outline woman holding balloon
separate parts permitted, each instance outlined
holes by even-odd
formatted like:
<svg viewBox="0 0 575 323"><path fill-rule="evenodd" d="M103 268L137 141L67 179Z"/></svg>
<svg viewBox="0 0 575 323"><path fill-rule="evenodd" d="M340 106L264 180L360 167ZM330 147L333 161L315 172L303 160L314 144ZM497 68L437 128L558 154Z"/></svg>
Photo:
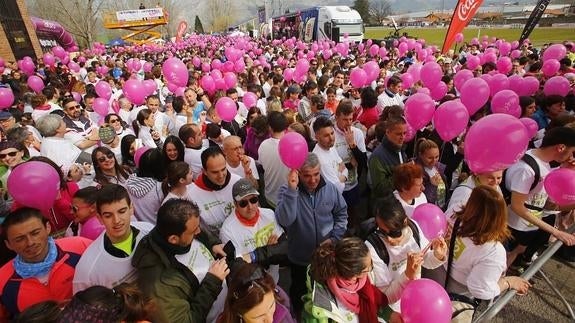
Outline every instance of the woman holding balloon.
<svg viewBox="0 0 575 323"><path fill-rule="evenodd" d="M391 197L376 200L374 209L376 228L374 232L369 235L366 242L373 262L373 271L372 282L390 299L390 309L395 312L400 312L400 304L399 299L403 289L409 281L421 278L421 266L430 269L439 268L447 259L447 246L441 234L445 229L445 221L441 212L427 213L425 218L431 220L437 218L435 222L444 224L435 226L425 223L430 230L424 232L416 222L408 218L400 203Z"/></svg>
<svg viewBox="0 0 575 323"><path fill-rule="evenodd" d="M512 276L504 276L507 267L506 262L506 252L502 243L510 238L511 234L507 226L507 207L502 194L490 186L480 185L473 190L467 203L460 212L456 212L454 216L455 223L452 233L449 253L451 268L447 268L446 289L450 292L478 300L490 300L507 290L514 289L521 295L525 294L531 285L528 281L520 277Z"/></svg>

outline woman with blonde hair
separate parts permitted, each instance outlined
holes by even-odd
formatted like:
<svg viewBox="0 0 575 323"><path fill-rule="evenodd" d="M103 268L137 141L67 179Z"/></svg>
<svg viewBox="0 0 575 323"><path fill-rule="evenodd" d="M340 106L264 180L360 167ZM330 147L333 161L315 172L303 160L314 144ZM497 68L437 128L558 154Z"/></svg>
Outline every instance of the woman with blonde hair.
<svg viewBox="0 0 575 323"><path fill-rule="evenodd" d="M505 201L501 193L489 186L481 185L474 188L468 201L461 211L454 214L455 221L451 234L445 286L447 291L474 300L490 300L507 290L514 289L521 295L525 294L531 285L524 278L513 276L505 276L506 266L506 253L503 243L512 237L507 225L507 209Z"/></svg>

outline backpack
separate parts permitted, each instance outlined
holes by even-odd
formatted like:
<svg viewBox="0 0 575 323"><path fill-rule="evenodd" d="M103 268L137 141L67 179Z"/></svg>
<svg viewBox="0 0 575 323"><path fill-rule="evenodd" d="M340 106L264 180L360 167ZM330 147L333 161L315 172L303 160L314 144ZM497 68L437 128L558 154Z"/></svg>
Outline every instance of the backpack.
<svg viewBox="0 0 575 323"><path fill-rule="evenodd" d="M529 191L532 191L538 184L541 178L540 170L536 160L532 156L528 154L524 154L520 159L527 164L535 173L533 182L530 187ZM507 170L504 170L502 180L500 184L500 188L507 205L511 205L511 191L507 189L506 184L506 176Z"/></svg>
<svg viewBox="0 0 575 323"><path fill-rule="evenodd" d="M388 251L382 239L381 234L377 229L377 224L364 240L368 241L374 248L379 258L382 259L385 264L388 265L390 260ZM420 237L420 233L418 228L414 221L408 218L408 225L413 232L413 236L418 246L421 247ZM375 221L372 222L375 224Z"/></svg>

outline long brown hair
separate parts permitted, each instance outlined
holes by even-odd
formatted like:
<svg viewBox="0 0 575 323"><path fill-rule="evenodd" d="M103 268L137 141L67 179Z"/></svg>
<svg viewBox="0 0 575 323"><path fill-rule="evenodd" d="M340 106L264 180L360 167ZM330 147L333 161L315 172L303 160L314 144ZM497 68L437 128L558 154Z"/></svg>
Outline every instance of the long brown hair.
<svg viewBox="0 0 575 323"><path fill-rule="evenodd" d="M324 282L329 278L337 276L347 279L351 278L359 274L365 270L364 258L369 254L368 248L362 240L356 237L349 237L341 240L336 243L326 244L319 246L315 251L312 257L310 269L310 273L313 279L319 282Z"/></svg>
<svg viewBox="0 0 575 323"><path fill-rule="evenodd" d="M474 188L468 201L461 211L456 213L454 216L462 221L456 234L461 237L469 237L477 246L492 241L503 242L510 238L511 234L507 226L507 207L503 195L492 187L483 185Z"/></svg>
<svg viewBox="0 0 575 323"><path fill-rule="evenodd" d="M220 323L238 323L242 322L241 316L263 301L264 296L270 292L273 292L277 302L281 301L278 297L276 291L276 286L273 278L260 267L258 265L244 263L238 266L237 271L234 267L234 272L232 277L229 281L228 290L223 311L217 322Z"/></svg>

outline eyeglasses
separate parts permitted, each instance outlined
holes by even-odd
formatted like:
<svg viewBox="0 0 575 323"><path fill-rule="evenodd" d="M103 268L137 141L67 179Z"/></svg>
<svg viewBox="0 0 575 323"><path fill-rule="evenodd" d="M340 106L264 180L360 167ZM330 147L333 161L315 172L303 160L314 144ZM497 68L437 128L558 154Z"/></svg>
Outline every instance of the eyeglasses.
<svg viewBox="0 0 575 323"><path fill-rule="evenodd" d="M114 123L119 122L119 119L111 119L110 118L109 123Z"/></svg>
<svg viewBox="0 0 575 323"><path fill-rule="evenodd" d="M240 288L232 294L236 300L247 297L255 287L262 289L264 288L257 281L265 278L263 270L258 266L255 271L245 280L239 284Z"/></svg>
<svg viewBox="0 0 575 323"><path fill-rule="evenodd" d="M114 158L114 154L112 153L107 153L109 154L105 154L105 156L100 156L102 157L97 158L97 161L100 163L104 162L108 159L112 159Z"/></svg>
<svg viewBox="0 0 575 323"><path fill-rule="evenodd" d="M385 231L380 228L378 228L377 231L385 238L398 238L402 236L402 231L401 229L397 230Z"/></svg>
<svg viewBox="0 0 575 323"><path fill-rule="evenodd" d="M255 204L257 204L259 201L259 197L257 196L255 196L247 200L242 200L238 201L238 206L242 208L244 208L248 206L248 203Z"/></svg>
<svg viewBox="0 0 575 323"><path fill-rule="evenodd" d="M0 154L0 159L3 159L7 157L7 156L14 157L17 155L18 151L14 151L4 154Z"/></svg>
<svg viewBox="0 0 575 323"><path fill-rule="evenodd" d="M81 105L77 104L79 105L69 106L66 108L69 110L80 109L81 107Z"/></svg>

